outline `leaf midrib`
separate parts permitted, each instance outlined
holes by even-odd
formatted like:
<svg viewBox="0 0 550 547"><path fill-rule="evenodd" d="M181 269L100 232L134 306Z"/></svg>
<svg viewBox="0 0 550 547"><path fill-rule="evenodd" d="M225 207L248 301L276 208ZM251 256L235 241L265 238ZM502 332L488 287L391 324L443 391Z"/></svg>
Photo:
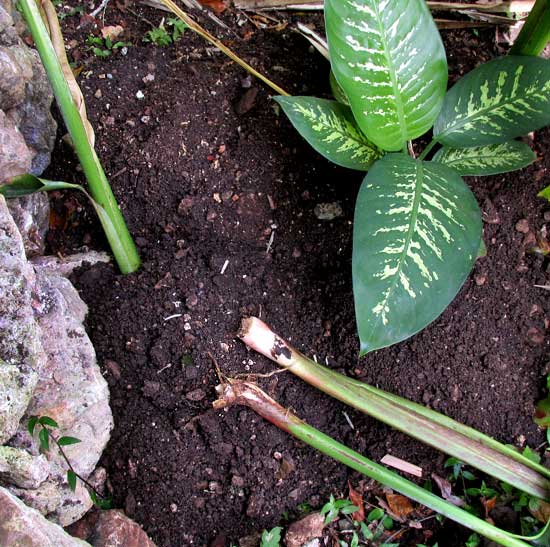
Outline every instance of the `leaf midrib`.
<svg viewBox="0 0 550 547"><path fill-rule="evenodd" d="M400 148L406 144L407 138L407 131L404 107L398 87L397 75L386 38L386 28L382 21L378 2L375 2L374 8L380 33L382 43L386 60L388 66L393 89L394 93L396 108L401 136Z"/></svg>
<svg viewBox="0 0 550 547"><path fill-rule="evenodd" d="M523 101L532 94L527 94L524 96L515 98L510 101L504 101L500 103L496 106L487 107L480 110L464 119L460 122L453 126L449 127L444 131L435 136L435 140L439 141L443 138L447 136L451 133L456 131L462 128L473 119L475 122L475 118L497 109L501 108L506 105L511 104L517 101Z"/></svg>
<svg viewBox="0 0 550 547"><path fill-rule="evenodd" d="M414 160L415 164L416 177L415 194L410 219L409 227L402 252L398 261L397 271L394 275L388 291L382 305L384 309L394 290L401 273L403 265L406 259L409 247L413 236L416 230L416 226L421 199L423 186L423 179L424 171L422 161ZM382 314L380 314L373 323L369 335L369 339L378 326Z"/></svg>

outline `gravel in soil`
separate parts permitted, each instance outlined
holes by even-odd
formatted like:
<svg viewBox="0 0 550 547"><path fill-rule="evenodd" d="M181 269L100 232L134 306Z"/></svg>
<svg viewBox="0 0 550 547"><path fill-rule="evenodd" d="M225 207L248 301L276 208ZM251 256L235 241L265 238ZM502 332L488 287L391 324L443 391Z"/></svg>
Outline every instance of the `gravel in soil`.
<svg viewBox="0 0 550 547"><path fill-rule="evenodd" d="M544 440L531 421L534 401L541 397L547 366L548 293L534 285L546 285L546 260L528 252L543 224L546 205L535 195L548 181L550 131L537 132L532 143L542 160L521 172L469 181L483 209L487 257L480 259L459 295L438 320L410 340L359 359L351 288L351 244L353 209L362 174L331 166L304 143L270 99L269 91L188 31L177 44L166 49L140 43L149 19L158 24L162 15L148 8L125 13L109 7L106 22L125 25L125 38L135 45L106 59L93 59L84 44L89 22L70 16L64 22L74 58L85 65L80 81L97 135L97 148L143 260L141 271L123 278L112 265L83 268L72 278L89 307L87 326L109 385L116 426L102 463L108 470L116 504L143 525L159 547L205 545L222 533L233 541L279 523L282 515L306 501L316 508L332 493L345 492L348 470L297 442L245 409L212 410L218 380L210 352L226 374L269 372L274 367L234 339L242 315L260 316L304 352L345 373L434 408L508 443L538 445ZM285 372L262 382L268 392L316 427L377 460L389 452L430 470L441 470L444 456L326 397ZM250 23L234 24L239 15L228 12L224 18L232 27L230 45L294 94L327 94L328 65L302 38L288 30L256 33ZM55 194L50 243L53 250L62 253L88 246L106 248L91 210L79 196ZM462 31L445 34L452 79L496 53L491 34ZM69 153L60 142L48 176L79 180ZM330 203L336 218L321 221L315 214ZM449 529L443 529L439 545L449 545Z"/></svg>

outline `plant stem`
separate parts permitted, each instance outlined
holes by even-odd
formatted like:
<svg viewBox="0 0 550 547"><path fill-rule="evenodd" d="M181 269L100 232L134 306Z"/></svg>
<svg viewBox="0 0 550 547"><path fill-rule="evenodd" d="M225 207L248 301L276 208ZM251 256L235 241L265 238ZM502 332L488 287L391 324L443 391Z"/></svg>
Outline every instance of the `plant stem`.
<svg viewBox="0 0 550 547"><path fill-rule="evenodd" d="M418 160L422 161L438 142L437 139L433 139L418 157Z"/></svg>
<svg viewBox="0 0 550 547"><path fill-rule="evenodd" d="M256 70L228 48L219 40L202 27L187 14L182 10L171 0L160 0L170 11L187 24L190 29L219 49L227 56L254 76L262 81L274 90L277 94L285 96L290 96L290 94Z"/></svg>
<svg viewBox="0 0 550 547"><path fill-rule="evenodd" d="M513 45L510 51L510 55L538 56L544 49L546 45L550 40L550 0L536 0L535 4L532 9Z"/></svg>
<svg viewBox="0 0 550 547"><path fill-rule="evenodd" d="M135 245L130 235L97 155L94 150L89 144L85 128L77 108L72 98L71 93L48 33L42 19L35 0L19 0L24 15L45 69L62 115L72 140L77 155L89 185L91 196L106 212L110 222L100 219L113 253L122 273L129 273L138 269L140 262Z"/></svg>
<svg viewBox="0 0 550 547"><path fill-rule="evenodd" d="M248 318L243 320L239 337L250 347L329 395L399 430L480 470L536 497L545 499L550 496L550 471L530 460L513 449L473 429L425 407L333 371L327 367L318 364L298 352L272 331L267 325L257 318Z"/></svg>
<svg viewBox="0 0 550 547"><path fill-rule="evenodd" d="M337 441L308 425L268 396L256 385L242 381L231 380L217 388L221 398L214 403L215 408L222 408L235 404L245 405L281 429L291 434L300 440L332 458L425 506L505 547L528 547L526 543L509 535L504 531L429 492L395 473L355 452Z"/></svg>

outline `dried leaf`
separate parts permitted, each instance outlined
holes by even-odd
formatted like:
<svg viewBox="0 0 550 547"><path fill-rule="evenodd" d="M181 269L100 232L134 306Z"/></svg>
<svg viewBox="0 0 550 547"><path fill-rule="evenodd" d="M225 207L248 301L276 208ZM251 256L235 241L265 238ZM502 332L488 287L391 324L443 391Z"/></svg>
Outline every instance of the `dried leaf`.
<svg viewBox="0 0 550 547"><path fill-rule="evenodd" d="M94 149L95 143L95 133L88 119L84 99L70 65L66 54L64 42L57 15L55 8L50 0L42 0L41 4L45 15L45 23L48 29L54 49L59 61L73 99L78 110L86 132L90 146Z"/></svg>
<svg viewBox="0 0 550 547"><path fill-rule="evenodd" d="M307 543L314 538L321 537L325 526L324 522L325 522L324 516L319 513L313 513L300 520L291 524L285 536L285 543L287 547L299 547Z"/></svg>
<svg viewBox="0 0 550 547"><path fill-rule="evenodd" d="M387 493L386 498L388 505L392 513L401 519L405 520L414 510L414 509L410 501L407 497L397 494L391 493Z"/></svg>
<svg viewBox="0 0 550 547"><path fill-rule="evenodd" d="M451 483L447 480L435 474L432 474L432 477L438 486L441 492L442 497L446 500L455 505L460 507L464 505L464 500L452 494L452 488Z"/></svg>
<svg viewBox="0 0 550 547"><path fill-rule="evenodd" d="M494 497L489 499L485 498L481 498L481 502L484 508L485 513L485 517L486 519L490 519L490 512L494 509L496 504L497 498L495 495Z"/></svg>
<svg viewBox="0 0 550 547"><path fill-rule="evenodd" d="M124 32L124 28L120 25L116 25L112 26L106 26L101 29L101 34L104 39L109 39L114 41Z"/></svg>
<svg viewBox="0 0 550 547"><path fill-rule="evenodd" d="M199 0L199 3L204 6L210 9L219 15L224 12L227 8L227 6L223 0Z"/></svg>
<svg viewBox="0 0 550 547"><path fill-rule="evenodd" d="M529 510L534 517L541 523L546 524L550 518L550 503L539 499L538 498L536 507L530 505Z"/></svg>
<svg viewBox="0 0 550 547"><path fill-rule="evenodd" d="M349 498L353 505L354 505L359 509L351 515L354 521L360 522L364 521L365 517L364 503L362 495L356 490L352 486L350 482L348 481L349 494Z"/></svg>

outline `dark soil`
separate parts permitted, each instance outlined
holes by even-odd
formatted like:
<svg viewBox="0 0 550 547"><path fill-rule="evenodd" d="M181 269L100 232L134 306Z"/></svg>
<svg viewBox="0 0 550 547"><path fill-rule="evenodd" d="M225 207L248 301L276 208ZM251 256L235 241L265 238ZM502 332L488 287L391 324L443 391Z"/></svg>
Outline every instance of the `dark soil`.
<svg viewBox="0 0 550 547"><path fill-rule="evenodd" d="M535 134L532 144L542 159L529 169L508 175L469 180L484 212L488 257L480 259L460 294L437 321L408 341L358 359L351 282L351 239L354 202L362 175L333 166L312 151L277 110L268 90L188 31L176 46L160 48L140 42L149 27L136 13L158 24L162 15L154 10L134 7L132 13L109 6L106 22L127 26L125 37L134 43L125 57L119 52L106 59L91 58L83 42L94 26L76 28L77 17L64 20L74 57L85 66L80 80L97 137L97 148L143 260L141 271L123 278L113 266L86 267L73 277L89 309L87 326L109 385L116 426L101 465L107 467L116 504L141 523L159 547L208 544L218 536L219 546L280 523L285 512L295 515L298 504L308 502L317 508L332 493L347 493L347 479L358 480L349 470L288 437L245 408L214 412L211 407L218 381L210 352L227 374L268 372L275 368L266 359L249 352L235 337L242 315L259 315L300 349L339 370L443 412L505 442L538 447L544 439L531 420L534 402L542 395L548 359L548 292L533 286L546 284L546 262L528 252L544 222L545 203L535 195L549 181L550 131ZM339 404L285 372L261 382L273 396L318 428L378 461L388 452L440 474L445 456ZM300 36L288 30L257 31L248 21L240 27L234 20L245 16L229 11L223 16L232 29L226 42L293 94L327 95L328 64ZM87 246L106 249L93 215L80 197L57 195L50 243L55 252L66 253ZM494 31L445 33L452 79L498 53L493 43ZM79 179L67 149L59 145L49 176ZM331 221L319 221L313 212L317 203L340 203L344 215ZM465 536L445 528L436 539L444 547ZM516 223L525 218L529 233L517 232Z"/></svg>

